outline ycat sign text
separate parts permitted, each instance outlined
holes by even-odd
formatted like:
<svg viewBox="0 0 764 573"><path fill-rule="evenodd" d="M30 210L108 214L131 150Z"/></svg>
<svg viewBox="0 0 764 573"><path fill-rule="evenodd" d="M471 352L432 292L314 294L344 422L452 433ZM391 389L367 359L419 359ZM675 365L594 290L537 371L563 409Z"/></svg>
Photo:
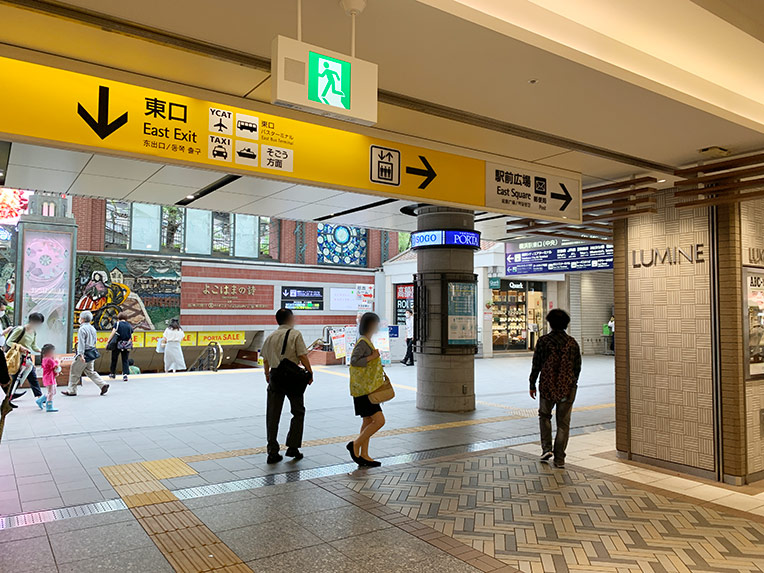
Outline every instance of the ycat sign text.
<svg viewBox="0 0 764 573"><path fill-rule="evenodd" d="M411 241L412 249L432 248L437 247L460 248L467 248L476 250L480 248L480 233L476 231L446 230L430 230L426 231L418 231L411 234Z"/></svg>

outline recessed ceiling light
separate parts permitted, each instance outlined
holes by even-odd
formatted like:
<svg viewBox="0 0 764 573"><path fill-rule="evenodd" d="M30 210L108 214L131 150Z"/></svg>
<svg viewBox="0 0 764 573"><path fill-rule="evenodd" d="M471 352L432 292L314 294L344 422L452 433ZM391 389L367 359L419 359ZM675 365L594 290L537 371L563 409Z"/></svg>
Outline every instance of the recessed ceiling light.
<svg viewBox="0 0 764 573"><path fill-rule="evenodd" d="M532 78L528 80L528 83L532 85L535 85L539 83L539 80L535 78Z"/></svg>
<svg viewBox="0 0 764 573"><path fill-rule="evenodd" d="M196 197L193 195L188 195L187 194L186 199L193 199Z"/></svg>
<svg viewBox="0 0 764 573"><path fill-rule="evenodd" d="M661 179L656 182L660 183L665 183L666 181L666 179Z"/></svg>

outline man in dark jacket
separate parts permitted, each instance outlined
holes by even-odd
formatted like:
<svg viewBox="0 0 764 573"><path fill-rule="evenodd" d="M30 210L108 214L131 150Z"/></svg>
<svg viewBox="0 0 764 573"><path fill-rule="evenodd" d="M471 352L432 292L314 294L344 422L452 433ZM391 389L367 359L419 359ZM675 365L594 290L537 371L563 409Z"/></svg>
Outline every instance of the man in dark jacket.
<svg viewBox="0 0 764 573"><path fill-rule="evenodd" d="M536 345L530 377L530 395L534 400L537 394L536 383L540 375L539 402L539 415L542 452L541 461L546 462L553 458L555 467L563 468L568 440L571 414L581 368L581 355L579 347L575 339L566 333L571 317L562 309L552 309L546 319L551 329L550 333L541 337ZM551 419L553 409L556 410L557 431L553 447Z"/></svg>

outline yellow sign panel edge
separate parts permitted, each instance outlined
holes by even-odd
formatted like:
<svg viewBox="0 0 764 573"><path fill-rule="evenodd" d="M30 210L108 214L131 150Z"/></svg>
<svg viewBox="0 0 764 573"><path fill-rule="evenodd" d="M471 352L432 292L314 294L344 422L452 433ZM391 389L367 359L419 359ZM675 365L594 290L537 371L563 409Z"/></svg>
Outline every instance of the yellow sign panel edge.
<svg viewBox="0 0 764 573"><path fill-rule="evenodd" d="M288 116L303 115L278 108L279 116L265 110L274 106L221 94L213 94L222 101L210 101L196 96L184 95L183 91L207 92L198 88L186 88L172 84L173 92L144 85L151 82L144 78L140 84L82 73L74 70L0 56L0 71L9 83L6 94L14 94L19 85L34 83L34 71L86 84L81 90L73 89L71 97L95 115L98 108L97 85L105 84L112 89L152 92L151 97L178 98L194 104L198 108L219 106L232 109L233 113L258 114L320 136L329 134L336 139L356 142L351 147L356 156L350 160L354 165L348 172L340 173L333 169L331 177L313 178L273 172L264 168L223 165L202 155L189 159L180 159L135 149L135 145L114 144L107 139L99 142L94 134L89 134L86 124L73 111L73 105L66 107L64 124L71 123L68 129L59 129L58 133L80 133L66 139L24 127L8 130L6 118L0 112L0 133L10 140L51 144L56 147L72 148L159 161L170 164L191 165L225 173L254 174L269 179L333 188L372 195L436 203L471 209L485 209L485 160L500 163L504 161L525 165L528 169L555 173L580 180L579 173L481 152L466 155L453 153L450 145L432 142L430 147L420 147L415 137L398 135L399 141L384 139L363 132L380 131L361 127L354 132L326 125L327 121L308 122ZM400 192L397 187L378 184L358 177L359 172L368 173L369 161L366 150L373 146L392 147L401 152L400 177L403 181L405 167L423 168L415 161L423 156L436 166L437 175L430 190L419 191L415 186L422 178L409 179ZM40 113L15 113L26 120L17 123L29 126L29 118L41 115ZM545 216L544 220L577 223L575 218ZM110 108L108 120L112 120L119 116L118 103ZM525 216L515 211L492 207L491 212ZM43 97L50 98L62 92L47 89ZM312 150L330 147L314 140ZM29 94L25 94L18 103L27 104ZM16 68L16 78L7 68ZM28 73L19 74L19 68L26 68ZM34 101L38 110L46 107ZM108 71L99 69L99 73L108 76ZM225 103L226 100L237 100L237 104ZM468 203L463 200L465 195L472 198ZM133 76L125 72L118 75ZM133 108L133 116L139 113Z"/></svg>

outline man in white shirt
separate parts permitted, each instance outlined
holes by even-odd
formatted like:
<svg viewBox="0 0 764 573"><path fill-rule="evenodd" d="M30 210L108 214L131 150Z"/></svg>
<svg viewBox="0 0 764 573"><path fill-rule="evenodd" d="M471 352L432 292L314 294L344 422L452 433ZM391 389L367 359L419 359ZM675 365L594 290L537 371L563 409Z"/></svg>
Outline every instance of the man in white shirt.
<svg viewBox="0 0 764 573"><path fill-rule="evenodd" d="M284 360L290 361L296 368L300 363L310 374L306 384L312 384L312 368L307 356L308 352L301 333L294 329L295 319L291 309L281 308L276 313L278 329L269 335L261 349L265 371L265 377L268 382L266 416L268 463L277 463L283 459L279 452L278 430L285 397L289 400L292 417L286 442L287 448L286 455L300 461L304 456L300 451L303 433L305 412L304 400L305 382L300 380L299 370L293 380L279 380L277 385L272 379L274 372Z"/></svg>
<svg viewBox="0 0 764 573"><path fill-rule="evenodd" d="M406 341L407 347L406 355L405 356L401 363L408 366L413 366L414 364L413 350L414 334L414 321L412 309L406 309L405 314Z"/></svg>

